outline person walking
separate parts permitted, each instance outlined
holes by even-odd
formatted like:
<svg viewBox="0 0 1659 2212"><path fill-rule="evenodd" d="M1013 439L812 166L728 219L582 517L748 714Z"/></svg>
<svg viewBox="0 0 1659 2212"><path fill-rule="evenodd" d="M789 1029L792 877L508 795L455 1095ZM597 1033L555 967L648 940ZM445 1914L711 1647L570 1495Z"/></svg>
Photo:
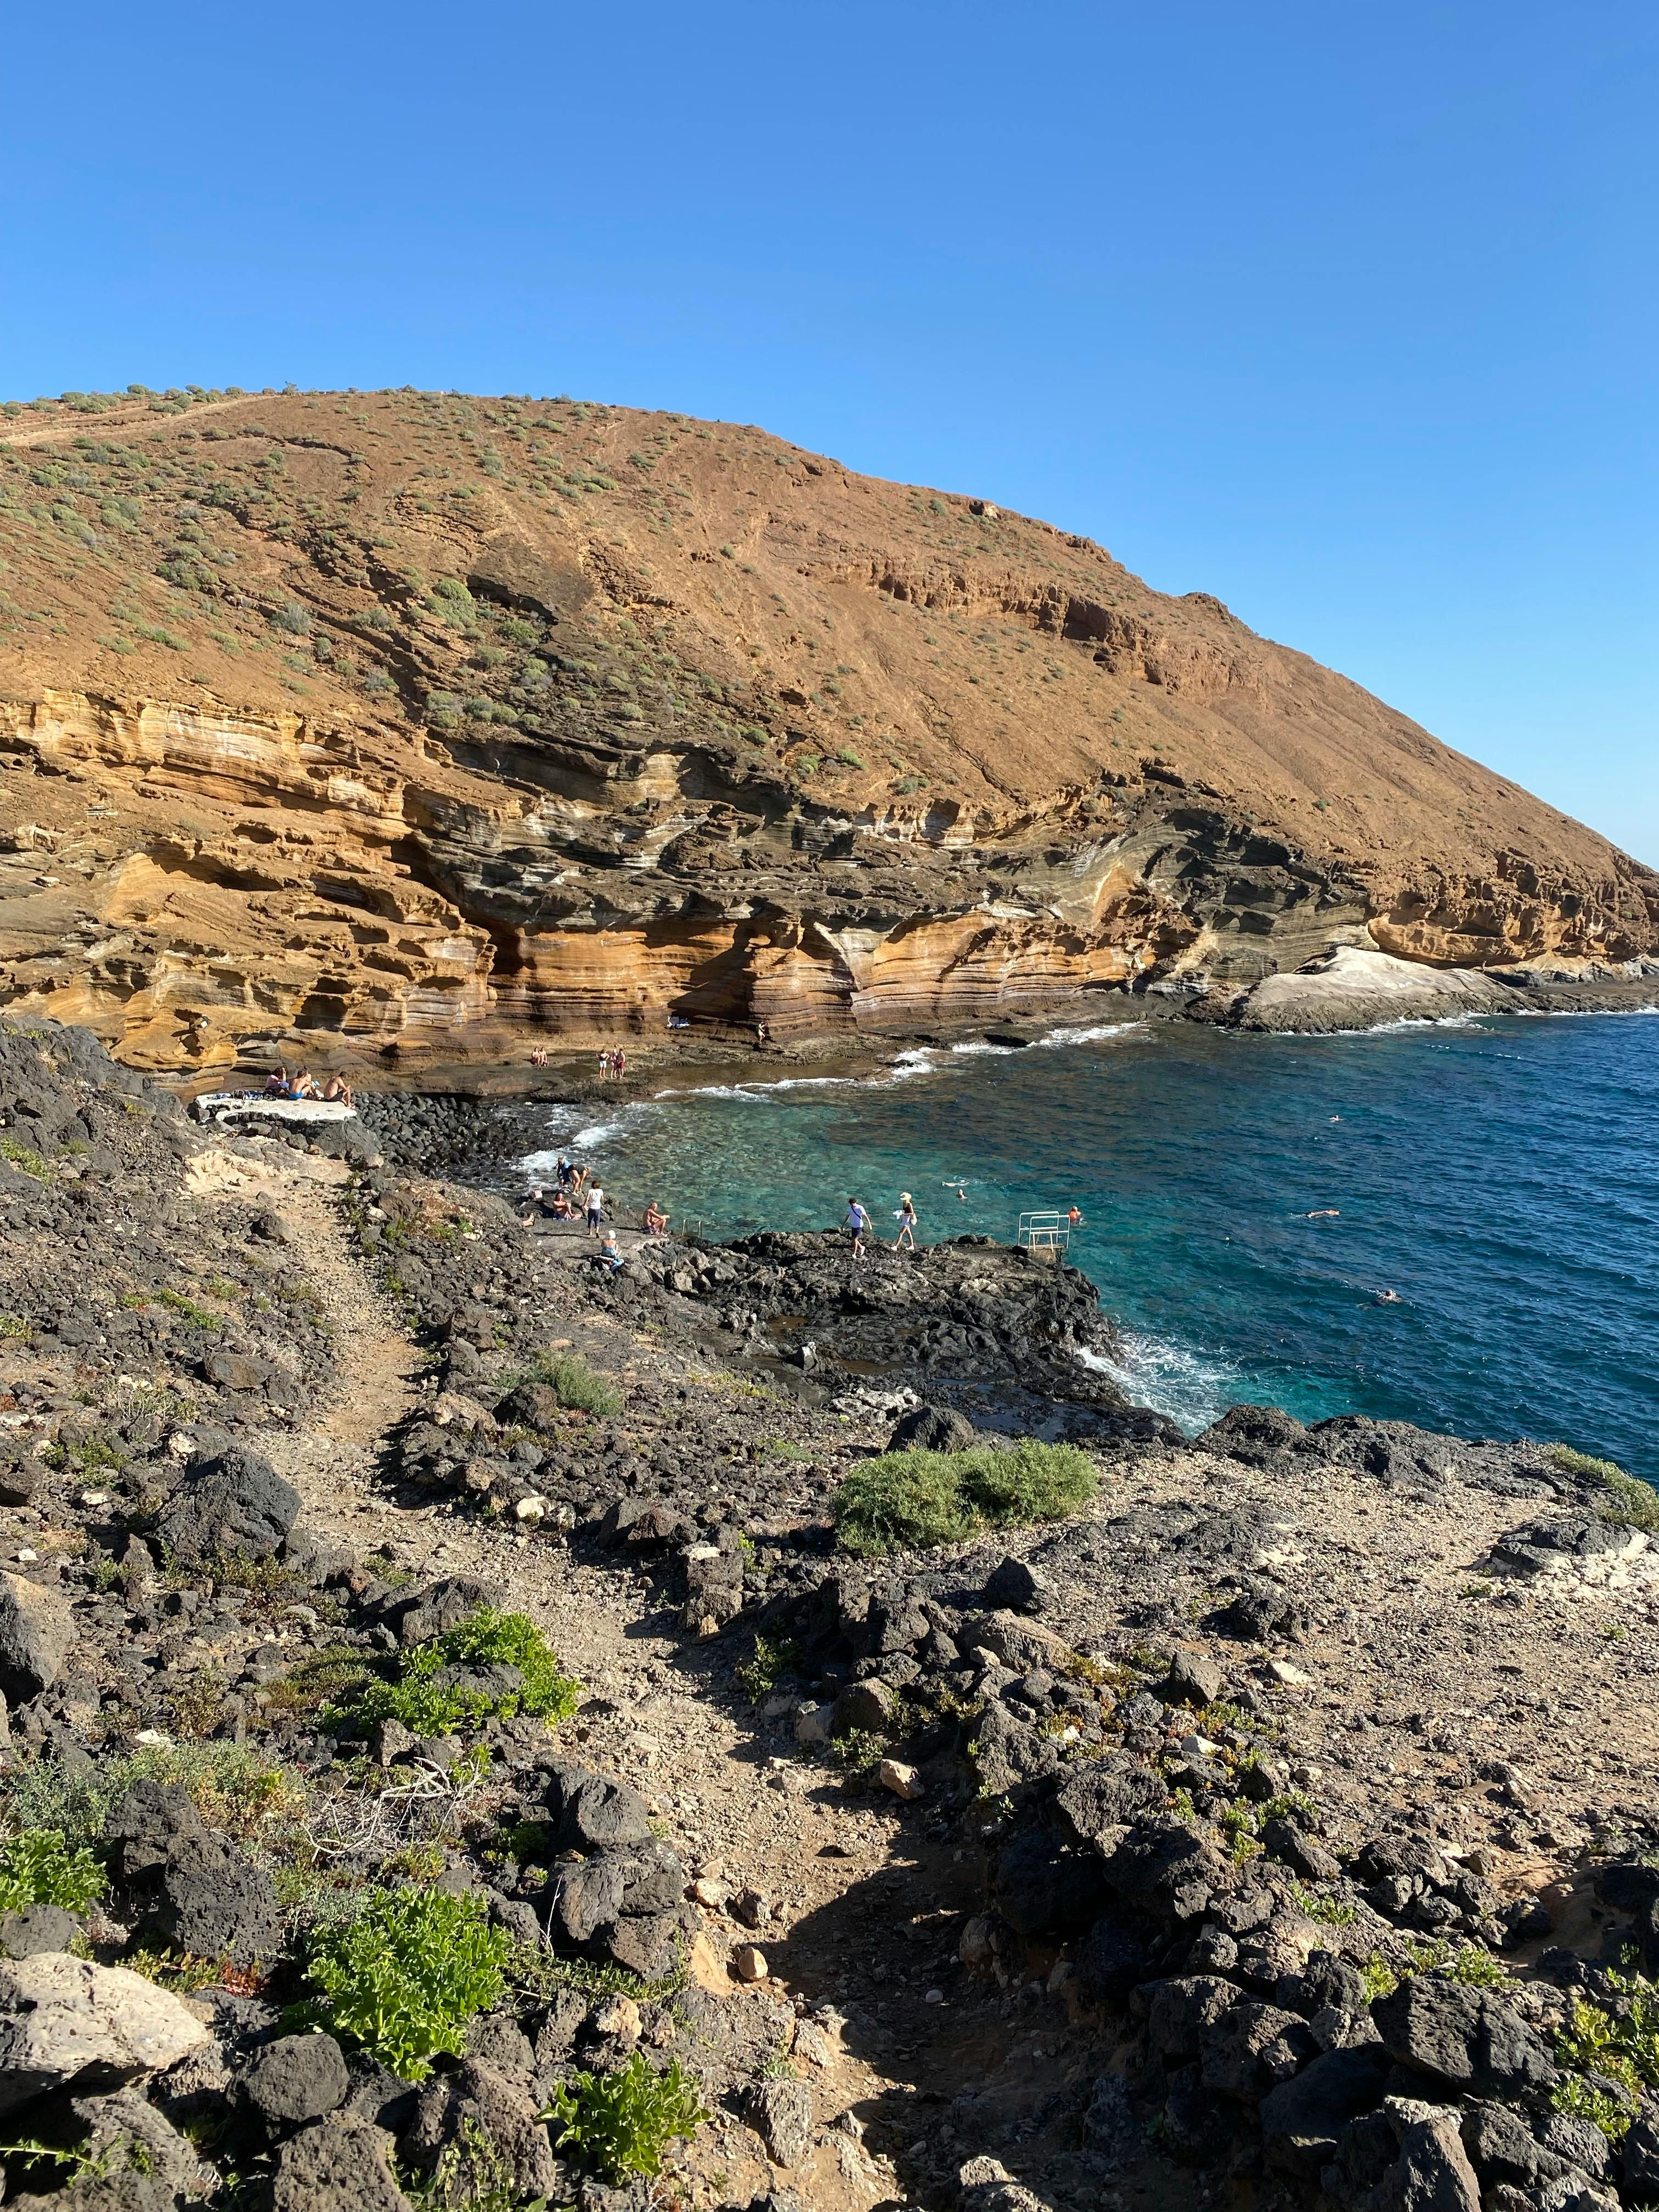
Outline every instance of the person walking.
<svg viewBox="0 0 1659 2212"><path fill-rule="evenodd" d="M853 1259L855 1264L861 1264L864 1259L863 1241L869 1226L867 1212L863 1205L854 1198L848 1198L848 1212L842 1226L851 1231Z"/></svg>
<svg viewBox="0 0 1659 2212"><path fill-rule="evenodd" d="M590 1185L586 1194L586 1205L587 1229L590 1237L599 1236L603 1218L604 1194L600 1186L596 1182Z"/></svg>
<svg viewBox="0 0 1659 2212"><path fill-rule="evenodd" d="M913 1252L916 1249L915 1233L918 1218L912 1195L907 1192L901 1194L901 1203L896 1217L900 1224L898 1233L894 1241L893 1249L896 1250L907 1243Z"/></svg>

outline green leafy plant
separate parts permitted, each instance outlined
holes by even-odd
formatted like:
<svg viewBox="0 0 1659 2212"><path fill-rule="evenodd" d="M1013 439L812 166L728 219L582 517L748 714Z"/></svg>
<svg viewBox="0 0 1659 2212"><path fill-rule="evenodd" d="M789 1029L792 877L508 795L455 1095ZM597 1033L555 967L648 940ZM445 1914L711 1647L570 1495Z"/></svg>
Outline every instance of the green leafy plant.
<svg viewBox="0 0 1659 2212"><path fill-rule="evenodd" d="M802 1661L799 1645L793 1638L781 1638L775 1644L757 1633L751 1659L738 1664L735 1670L738 1680L756 1704L776 1688L781 1680L798 1673Z"/></svg>
<svg viewBox="0 0 1659 2212"><path fill-rule="evenodd" d="M70 1850L61 1830L28 1829L0 1843L0 1911L9 1911L39 1903L78 1912L86 1911L102 1893L106 1885L104 1871L91 1851L83 1845Z"/></svg>
<svg viewBox="0 0 1659 2212"><path fill-rule="evenodd" d="M967 1540L986 1529L1057 1520L1081 1509L1094 1497L1098 1480L1092 1464L1079 1448L1025 1440L1007 1452L979 1448L953 1454L904 1449L872 1459L845 1479L830 1500L839 1544L847 1552L868 1556L901 1549L923 1549Z"/></svg>
<svg viewBox="0 0 1659 2212"><path fill-rule="evenodd" d="M1557 2054L1565 2066L1578 2073L1604 2075L1629 2092L1634 2100L1642 2091L1659 2088L1659 1983L1638 1972L1620 1973L1609 1969L1604 1976L1610 2003L1576 1996L1567 2026L1556 2035Z"/></svg>
<svg viewBox="0 0 1659 2212"><path fill-rule="evenodd" d="M318 2009L329 2023L408 2081L424 2080L435 2055L460 2053L469 2021L501 1997L511 1942L503 1931L489 1928L485 1904L477 1896L426 1889L375 1889L365 1893L361 1907L351 1917L314 1929L305 1972L321 1996Z"/></svg>
<svg viewBox="0 0 1659 2212"><path fill-rule="evenodd" d="M548 2116L555 2145L616 2185L632 2174L653 2176L660 2172L665 2152L672 2138L690 2138L710 2113L700 2104L695 2085L674 2060L659 2074L653 2073L641 2053L636 2052L623 2067L612 2074L573 2073L555 2092Z"/></svg>
<svg viewBox="0 0 1659 2212"><path fill-rule="evenodd" d="M1393 1993L1399 1987L1399 1977L1380 1952L1374 1950L1362 1964L1360 1969L1367 2003L1372 2003Z"/></svg>
<svg viewBox="0 0 1659 2212"><path fill-rule="evenodd" d="M864 1775L874 1770L884 1754L884 1740L870 1730L852 1728L832 1740L829 1747L830 1757L851 1775Z"/></svg>
<svg viewBox="0 0 1659 2212"><path fill-rule="evenodd" d="M613 1417L622 1410L621 1395L580 1355L544 1350L531 1364L533 1378L554 1390L562 1407L602 1417Z"/></svg>
<svg viewBox="0 0 1659 2212"><path fill-rule="evenodd" d="M1297 1885L1291 1891L1292 1900L1305 1917L1318 1923L1335 1927L1350 1926L1356 1920L1358 1909L1355 1905L1319 1893L1310 1892Z"/></svg>
<svg viewBox="0 0 1659 2212"><path fill-rule="evenodd" d="M420 1736L435 1735L494 1717L510 1717L520 1713L560 1722L573 1714L581 1685L562 1672L556 1656L528 1617L483 1606L452 1629L405 1655L398 1681L368 1683L355 1701L352 1715L362 1724L392 1717ZM496 1668L513 1668L519 1682L494 1688L463 1680L462 1674Z"/></svg>
<svg viewBox="0 0 1659 2212"><path fill-rule="evenodd" d="M41 1154L9 1133L0 1132L0 1158L38 1180L47 1182L54 1180L52 1168Z"/></svg>
<svg viewBox="0 0 1659 2212"><path fill-rule="evenodd" d="M128 1292L122 1295L119 1304L127 1310L141 1310L148 1305L158 1304L176 1315L192 1327L204 1331L218 1331L223 1325L221 1318L209 1312L182 1294L169 1289L162 1288L143 1292Z"/></svg>
<svg viewBox="0 0 1659 2212"><path fill-rule="evenodd" d="M1589 2080L1581 2075L1563 2075L1552 2092L1551 2101L1556 2110L1587 2121L1600 2130L1613 2143L1621 2142L1636 2116L1635 2102L1627 2103L1603 2081Z"/></svg>

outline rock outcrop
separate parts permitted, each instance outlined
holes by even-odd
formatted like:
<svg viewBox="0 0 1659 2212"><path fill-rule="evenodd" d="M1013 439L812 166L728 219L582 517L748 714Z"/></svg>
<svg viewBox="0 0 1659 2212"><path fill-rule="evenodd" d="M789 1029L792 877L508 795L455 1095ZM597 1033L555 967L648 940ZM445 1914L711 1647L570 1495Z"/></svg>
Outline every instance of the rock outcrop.
<svg viewBox="0 0 1659 2212"><path fill-rule="evenodd" d="M777 1037L845 1036L1066 1012L1163 977L1202 975L1236 990L1342 944L1477 971L1538 961L1617 968L1654 947L1659 879L1599 837L1449 750L1346 680L1250 632L1208 594L1158 595L1095 544L975 501L878 483L760 433L583 404L393 392L33 404L0 434L0 527L11 596L0 604L0 993L15 1007L89 1025L131 1065L208 1068L337 1036L357 1054L491 1057L517 1041L767 1025Z"/></svg>

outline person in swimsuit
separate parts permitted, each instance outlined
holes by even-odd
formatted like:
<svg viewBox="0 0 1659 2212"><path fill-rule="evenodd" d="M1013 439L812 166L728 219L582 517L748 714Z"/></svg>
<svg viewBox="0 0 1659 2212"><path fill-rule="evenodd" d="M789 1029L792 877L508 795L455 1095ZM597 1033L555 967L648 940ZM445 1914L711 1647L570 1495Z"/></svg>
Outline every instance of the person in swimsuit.
<svg viewBox="0 0 1659 2212"><path fill-rule="evenodd" d="M916 1248L914 1232L917 1223L917 1215L912 1195L908 1193L901 1193L901 1205L896 1216L900 1224L898 1233L894 1241L893 1249L896 1250L908 1241L910 1249L915 1251Z"/></svg>

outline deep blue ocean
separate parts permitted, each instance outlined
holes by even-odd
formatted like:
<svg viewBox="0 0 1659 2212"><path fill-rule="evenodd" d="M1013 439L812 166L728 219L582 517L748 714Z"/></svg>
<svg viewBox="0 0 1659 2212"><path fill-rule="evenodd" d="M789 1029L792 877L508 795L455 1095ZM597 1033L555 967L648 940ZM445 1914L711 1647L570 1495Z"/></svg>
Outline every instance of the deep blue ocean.
<svg viewBox="0 0 1659 2212"><path fill-rule="evenodd" d="M1306 1419L1358 1411L1463 1435L1563 1440L1659 1482L1659 1018L1499 1018L1317 1038L1218 1033L1175 1023L1071 1030L1024 1051L973 1046L910 1052L872 1079L817 1079L665 1093L594 1121L594 1109L549 1109L548 1144L574 1149L630 1209L655 1196L682 1225L714 1236L835 1224L857 1194L888 1236L901 1189L915 1194L924 1241L974 1230L1012 1240L1022 1209L1079 1206L1085 1223L1070 1247L1123 1331L1120 1379L1133 1396L1194 1429L1239 1399L1276 1403Z"/></svg>

